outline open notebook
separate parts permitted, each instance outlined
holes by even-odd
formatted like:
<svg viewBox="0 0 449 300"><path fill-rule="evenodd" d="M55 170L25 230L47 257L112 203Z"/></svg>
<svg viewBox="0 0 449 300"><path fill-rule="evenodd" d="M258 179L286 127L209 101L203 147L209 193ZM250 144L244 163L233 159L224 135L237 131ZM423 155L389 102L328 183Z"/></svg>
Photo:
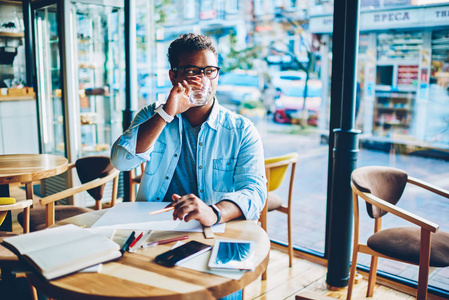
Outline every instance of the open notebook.
<svg viewBox="0 0 449 300"><path fill-rule="evenodd" d="M110 239L102 235L93 233L85 229L70 224L68 225L7 238L4 239L3 245L16 253L47 279L49 280L72 273L91 266L120 257L121 255L120 246Z"/></svg>

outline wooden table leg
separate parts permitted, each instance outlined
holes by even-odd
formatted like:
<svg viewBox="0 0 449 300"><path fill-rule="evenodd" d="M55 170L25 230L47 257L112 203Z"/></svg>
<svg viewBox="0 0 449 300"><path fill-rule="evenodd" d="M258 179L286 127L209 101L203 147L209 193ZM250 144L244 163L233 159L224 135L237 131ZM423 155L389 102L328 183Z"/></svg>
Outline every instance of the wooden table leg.
<svg viewBox="0 0 449 300"><path fill-rule="evenodd" d="M23 218L22 223L23 221L23 232L25 233L29 233L30 231L30 207L25 207L27 208L24 208Z"/></svg>
<svg viewBox="0 0 449 300"><path fill-rule="evenodd" d="M25 183L26 195L26 199L30 199L33 200L33 203L31 207L32 208L34 204L34 200L33 196L34 198L33 187L33 182L27 182L29 183Z"/></svg>

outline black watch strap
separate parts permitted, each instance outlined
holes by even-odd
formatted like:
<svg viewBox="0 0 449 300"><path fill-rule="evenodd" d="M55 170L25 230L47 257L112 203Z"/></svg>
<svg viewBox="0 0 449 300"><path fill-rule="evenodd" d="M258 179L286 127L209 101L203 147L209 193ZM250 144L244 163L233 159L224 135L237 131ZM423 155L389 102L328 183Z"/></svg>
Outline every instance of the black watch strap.
<svg viewBox="0 0 449 300"><path fill-rule="evenodd" d="M211 205L210 206L214 212L217 216L217 222L214 224L212 225L215 225L219 223L221 219L221 211L218 207L217 205L213 204Z"/></svg>

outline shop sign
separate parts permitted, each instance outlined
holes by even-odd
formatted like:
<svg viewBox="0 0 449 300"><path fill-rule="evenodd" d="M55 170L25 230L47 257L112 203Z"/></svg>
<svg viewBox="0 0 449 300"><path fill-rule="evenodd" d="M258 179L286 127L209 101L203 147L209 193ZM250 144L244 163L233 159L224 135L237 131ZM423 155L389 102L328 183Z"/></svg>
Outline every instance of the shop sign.
<svg viewBox="0 0 449 300"><path fill-rule="evenodd" d="M309 23L309 27L312 33L331 33L333 30L333 17L334 16L330 15L328 16L310 17Z"/></svg>
<svg viewBox="0 0 449 300"><path fill-rule="evenodd" d="M402 28L417 28L437 26L443 25L447 26L449 23L449 6L435 6L433 7L409 7L406 9L378 10L374 11L361 11L359 22L360 31L377 30L381 29ZM310 16L310 29L312 33L331 33L333 28L333 18L332 14L327 16Z"/></svg>
<svg viewBox="0 0 449 300"><path fill-rule="evenodd" d="M208 11L201 11L200 14L200 18L201 20L216 19L217 15L217 11L215 10L210 10Z"/></svg>

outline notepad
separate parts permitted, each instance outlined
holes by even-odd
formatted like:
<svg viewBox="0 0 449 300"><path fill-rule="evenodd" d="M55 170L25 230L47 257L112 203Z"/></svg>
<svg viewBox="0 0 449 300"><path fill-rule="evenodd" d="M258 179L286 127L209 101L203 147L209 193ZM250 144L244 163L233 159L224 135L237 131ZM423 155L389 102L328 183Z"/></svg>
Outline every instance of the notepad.
<svg viewBox="0 0 449 300"><path fill-rule="evenodd" d="M118 244L103 235L92 233L85 229L84 229L71 224L63 226L7 238L4 238L3 245L14 252L34 269L49 280L69 274L94 265L115 259L121 256L120 247Z"/></svg>

